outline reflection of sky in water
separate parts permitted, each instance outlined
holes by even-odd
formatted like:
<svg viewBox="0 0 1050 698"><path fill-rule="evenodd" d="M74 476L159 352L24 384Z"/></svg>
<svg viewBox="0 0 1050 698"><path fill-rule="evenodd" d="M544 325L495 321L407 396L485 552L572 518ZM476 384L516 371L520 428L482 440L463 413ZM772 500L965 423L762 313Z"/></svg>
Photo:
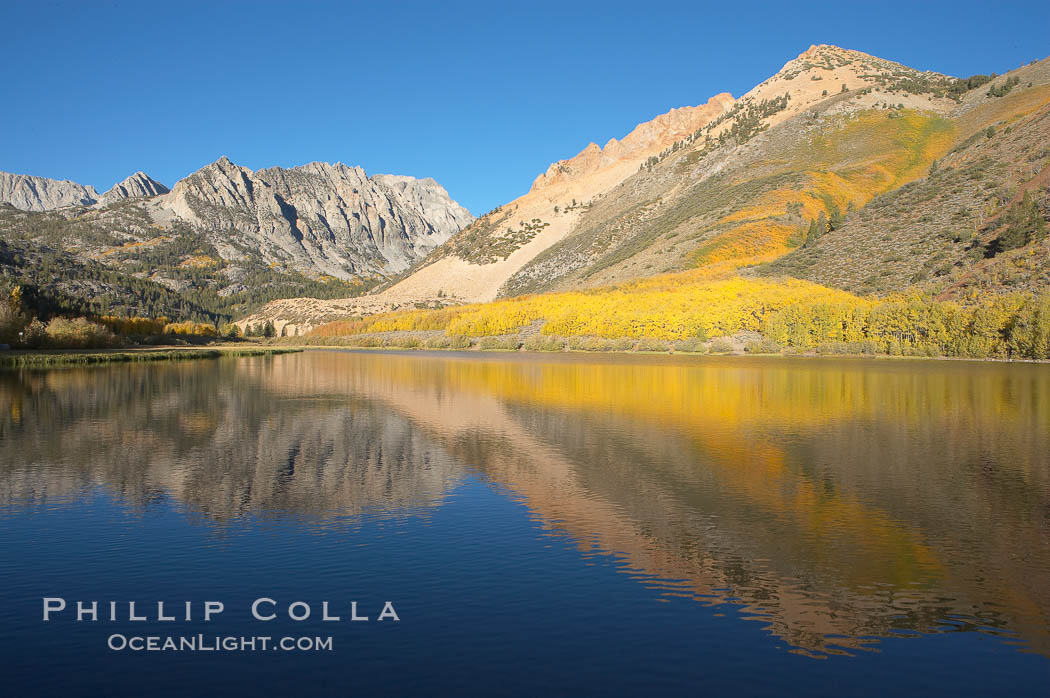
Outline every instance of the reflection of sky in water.
<svg viewBox="0 0 1050 698"><path fill-rule="evenodd" d="M6 572L5 620L44 643L56 640L39 628L35 597L58 591L75 598L243 598L283 591L287 598L341 599L388 595L414 607L415 624L340 632L378 667L384 651L429 654L427 677L453 682L466 657L484 656L481 674L510 673L533 685L573 685L560 669L603 667L620 691L645 676L674 685L727 685L758 662L774 674L746 678L772 693L777 670L794 682L845 672L863 691L890 690L889 674L916 671L966 689L1010 671L1019 680L1047 678L1050 563L1048 548L1050 375L1043 367L960 363L492 356L473 357L328 352L257 359L0 375L0 519L5 529L4 557L21 563ZM66 650L86 662L85 647L102 644L106 628L76 629ZM531 656L553 670L536 673L513 660ZM628 646L635 657L630 669L609 660ZM267 670L321 661L283 658ZM102 652L94 661L126 661Z"/></svg>

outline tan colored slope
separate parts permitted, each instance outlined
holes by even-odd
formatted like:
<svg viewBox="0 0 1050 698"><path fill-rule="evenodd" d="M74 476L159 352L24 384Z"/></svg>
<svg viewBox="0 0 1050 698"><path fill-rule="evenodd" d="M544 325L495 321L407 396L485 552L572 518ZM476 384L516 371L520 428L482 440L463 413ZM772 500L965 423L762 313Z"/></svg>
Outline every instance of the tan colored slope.
<svg viewBox="0 0 1050 698"><path fill-rule="evenodd" d="M592 143L574 158L553 163L546 172L538 177L528 193L502 207L499 213L502 222L492 234L497 236L535 219L547 224L535 237L509 254L506 258L485 264L474 263L452 255L442 257L381 292L358 298L330 301L307 299L287 299L271 302L262 311L238 323L243 327L271 320L280 327L295 317L294 325L300 332L335 316L374 313L413 305L418 302L481 302L493 300L504 282L539 254L571 233L590 202L594 201L635 173L643 162L725 113L735 103L731 95L724 93L711 98L705 105L675 109L637 127L622 140L611 139L603 149Z"/></svg>
<svg viewBox="0 0 1050 698"><path fill-rule="evenodd" d="M540 175L534 180L530 193L581 179L592 172L628 161L638 163L691 134L729 109L736 102L730 93L722 93L713 97L704 105L674 109L638 126L622 140L610 139L602 149L593 142L573 158L552 163L546 172Z"/></svg>
<svg viewBox="0 0 1050 698"><path fill-rule="evenodd" d="M421 269L381 294L386 299L395 303L404 303L422 299L437 298L440 290L445 297L464 302L482 302L494 300L504 282L541 252L571 233L585 209L578 208L563 212L573 199L584 204L603 194L637 171L642 159L631 158L615 162L574 179L567 179L528 193L503 208L508 213L507 224L512 227L519 221L538 219L549 224L529 242L515 250L507 258L487 264L476 264L454 256L447 256ZM553 213L556 205L560 213Z"/></svg>
<svg viewBox="0 0 1050 698"><path fill-rule="evenodd" d="M487 264L476 264L457 257L445 257L422 269L380 294L395 305L436 297L439 291L446 297L466 302L483 302L493 300L504 282L541 252L568 235L585 209L572 207L572 201L585 205L608 191L636 172L642 162L721 115L734 103L731 94L720 94L701 106L673 110L637 127L621 141L611 140L602 150L592 143L574 158L552 164L546 173L537 178L530 192L506 205L500 213L507 216L500 229L513 228L522 222L537 219L549 224L529 242L521 246L504 259Z"/></svg>
<svg viewBox="0 0 1050 698"><path fill-rule="evenodd" d="M851 98L852 104L841 104L843 110L871 107L875 104L891 100L908 108L944 113L950 112L956 103L948 97L936 97L931 94L917 95L894 91L888 95L885 83L881 85L877 76L895 75L899 78L941 78L948 77L937 73L920 71L858 51L827 45L814 45L794 59L788 62L774 75L761 83L740 98L740 104L757 103L790 94L788 107L766 119L767 126L772 127L804 111L811 106L843 91L843 85L851 94L873 87L874 92L866 95L856 94ZM715 137L723 128L730 127L728 123L712 132Z"/></svg>
<svg viewBox="0 0 1050 698"><path fill-rule="evenodd" d="M945 77L935 73L925 73L859 52L823 45L812 47L784 65L782 69L735 102L729 94L716 95L706 105L673 110L639 126L621 140L611 139L603 149L593 143L572 158L554 163L534 181L531 191L458 234L442 248L447 251L461 241L460 252L446 253L384 291L358 299L322 302L299 299L273 302L247 323L272 320L276 324L293 319L300 330L340 317L410 307L418 303L453 302L483 302L495 299L507 282L537 259L530 269L549 262L538 256L582 229L581 223L589 219L586 205L601 202L599 209L614 198L611 193L653 156L663 157L676 144L687 147L695 134L703 139L715 139L748 115L748 108L789 95L787 107L762 117L764 128L770 128L822 103L827 113L851 113L889 102L920 111L947 114L957 105L950 98L908 93L894 84L904 80L939 80ZM530 241L506 245L507 255L478 255L478 246L512 237L511 232L536 219L543 228ZM672 191L691 182L681 178L658 196L662 199L673 199ZM485 228L485 223L498 221L494 229ZM838 98L845 86L849 99ZM565 208L575 200L582 207Z"/></svg>
<svg viewBox="0 0 1050 698"><path fill-rule="evenodd" d="M780 71L745 94L728 113L660 157L596 204L573 236L549 250L505 284L500 296L612 286L646 276L716 263L751 264L788 253L797 230L825 204L821 197L834 194L844 211L848 205L863 206L871 196L925 174L930 161L952 145L945 136L935 140L918 125L952 114L961 104L950 96L957 80L937 73L922 72L862 53L829 46L814 46L785 64ZM839 133L842 150L829 160L827 138ZM896 120L905 114L923 115L917 122Z"/></svg>

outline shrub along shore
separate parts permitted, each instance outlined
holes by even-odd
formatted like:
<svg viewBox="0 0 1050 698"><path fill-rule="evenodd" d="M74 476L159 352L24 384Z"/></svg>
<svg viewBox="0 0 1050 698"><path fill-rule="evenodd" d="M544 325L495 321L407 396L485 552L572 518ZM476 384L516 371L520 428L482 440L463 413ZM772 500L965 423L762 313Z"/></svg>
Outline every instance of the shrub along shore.
<svg viewBox="0 0 1050 698"><path fill-rule="evenodd" d="M840 354L1043 360L1050 359L1050 295L1015 294L971 299L964 303L914 296L868 298L794 279L713 278L709 273L698 270L641 280L613 288L518 297L488 303L395 312L326 324L294 342L326 345L450 348L513 348L513 343L530 350L657 351Z"/></svg>
<svg viewBox="0 0 1050 698"><path fill-rule="evenodd" d="M972 298L963 303L919 296L863 297L794 279L754 279L709 269L642 279L619 287L511 298L485 303L402 311L338 321L316 328L306 336L276 338L272 323L252 331L266 346L342 346L366 348L684 353L724 353L822 355L870 355L1050 361L1050 294L1036 295L1022 293ZM179 344L208 345L218 341L238 342L236 326L221 329L209 324L133 318L54 318L45 323L29 319L14 297L0 304L0 341L25 349L77 349Z"/></svg>

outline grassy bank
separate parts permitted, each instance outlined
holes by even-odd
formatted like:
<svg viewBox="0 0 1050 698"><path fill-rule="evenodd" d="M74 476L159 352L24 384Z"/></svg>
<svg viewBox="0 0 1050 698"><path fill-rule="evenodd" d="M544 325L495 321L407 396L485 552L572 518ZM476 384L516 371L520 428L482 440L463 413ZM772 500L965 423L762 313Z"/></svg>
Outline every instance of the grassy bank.
<svg viewBox="0 0 1050 698"><path fill-rule="evenodd" d="M129 362L164 361L260 356L289 353L301 351L300 347L274 347L233 347L193 348L98 350L13 351L0 353L0 367L54 367Z"/></svg>

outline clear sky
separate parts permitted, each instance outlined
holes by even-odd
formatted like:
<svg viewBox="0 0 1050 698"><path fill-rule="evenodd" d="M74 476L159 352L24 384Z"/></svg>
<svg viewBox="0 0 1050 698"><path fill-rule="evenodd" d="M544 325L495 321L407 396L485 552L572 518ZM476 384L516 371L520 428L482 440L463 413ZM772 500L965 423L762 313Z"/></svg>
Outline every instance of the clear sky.
<svg viewBox="0 0 1050 698"><path fill-rule="evenodd" d="M291 166L315 160L361 165L368 171L434 177L476 215L523 193L551 161L572 156L593 140L600 144L673 107L697 104L724 90L738 97L814 43L830 43L956 76L1004 71L1050 54L1050 2L885 2L638 2L454 2L248 2L213 0L209 2L63 2L0 0L0 72L4 97L0 105L0 170L78 181L103 190L140 168L167 185L223 155L246 167Z"/></svg>

